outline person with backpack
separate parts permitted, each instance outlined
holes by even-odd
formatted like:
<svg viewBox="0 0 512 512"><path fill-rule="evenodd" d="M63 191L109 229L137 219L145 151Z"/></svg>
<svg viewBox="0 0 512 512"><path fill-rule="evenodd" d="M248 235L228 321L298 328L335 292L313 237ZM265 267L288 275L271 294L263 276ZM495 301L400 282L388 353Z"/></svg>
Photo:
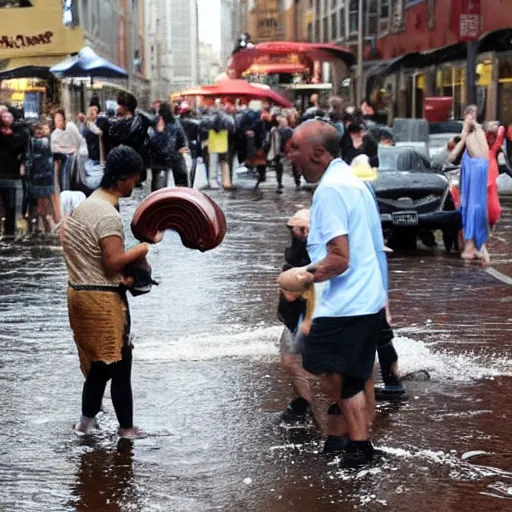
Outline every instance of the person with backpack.
<svg viewBox="0 0 512 512"><path fill-rule="evenodd" d="M167 186L169 170L172 170L175 185L185 187L189 186L188 179L188 172L185 160L183 154L188 151L188 143L183 129L178 119L174 116L168 103L162 102L159 109L159 115L156 127L150 129L150 138L148 147L150 158L152 174L151 190L154 191Z"/></svg>

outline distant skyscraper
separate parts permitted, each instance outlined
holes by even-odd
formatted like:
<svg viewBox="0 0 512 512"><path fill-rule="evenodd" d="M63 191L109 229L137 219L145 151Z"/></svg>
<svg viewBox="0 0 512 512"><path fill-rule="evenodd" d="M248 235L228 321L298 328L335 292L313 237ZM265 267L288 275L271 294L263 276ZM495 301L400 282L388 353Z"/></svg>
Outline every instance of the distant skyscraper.
<svg viewBox="0 0 512 512"><path fill-rule="evenodd" d="M222 65L226 64L234 48L236 42L242 31L241 29L240 16L240 0L221 0L221 61Z"/></svg>
<svg viewBox="0 0 512 512"><path fill-rule="evenodd" d="M170 16L166 21L170 26L170 49L171 53L170 78L171 90L176 91L193 85L197 85L199 80L199 50L198 27L198 9L196 0L167 0L170 4Z"/></svg>

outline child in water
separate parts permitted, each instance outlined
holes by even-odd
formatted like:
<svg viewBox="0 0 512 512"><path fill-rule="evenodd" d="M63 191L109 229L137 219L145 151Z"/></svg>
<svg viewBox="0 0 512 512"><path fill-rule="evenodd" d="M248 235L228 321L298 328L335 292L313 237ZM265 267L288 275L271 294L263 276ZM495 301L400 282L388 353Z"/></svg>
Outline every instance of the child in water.
<svg viewBox="0 0 512 512"><path fill-rule="evenodd" d="M285 326L280 341L280 350L282 370L289 377L296 396L290 403L281 416L281 420L286 423L292 423L303 422L307 419L312 399L310 383L310 374L303 369L301 353L303 336L308 334L313 304L313 289L308 291L303 294L290 292L281 289L279 298L278 317ZM295 267L302 267L310 263L306 242L309 231L309 210L304 209L298 211L287 223L291 236L291 246L285 250L285 264L283 270Z"/></svg>

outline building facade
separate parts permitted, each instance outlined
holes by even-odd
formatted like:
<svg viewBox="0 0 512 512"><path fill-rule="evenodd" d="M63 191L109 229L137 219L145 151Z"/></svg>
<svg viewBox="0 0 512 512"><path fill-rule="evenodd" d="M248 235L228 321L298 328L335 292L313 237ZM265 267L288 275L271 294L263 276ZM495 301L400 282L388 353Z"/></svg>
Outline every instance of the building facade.
<svg viewBox="0 0 512 512"><path fill-rule="evenodd" d="M221 65L219 58L219 55L214 50L212 44L201 42L199 44L199 78L198 85L210 85L216 83L222 70L226 67Z"/></svg>
<svg viewBox="0 0 512 512"><path fill-rule="evenodd" d="M168 21L170 18L170 0L146 0L145 8L146 12L145 21L146 25L145 50L146 57L145 62L146 69L145 74L150 81L150 96L152 100L157 99L166 99L170 90L171 54L170 27Z"/></svg>
<svg viewBox="0 0 512 512"><path fill-rule="evenodd" d="M35 117L54 108L59 96L56 81L51 79L49 68L64 59L71 53L77 52L82 48L84 35L82 29L77 26L77 13L73 5L64 10L62 0L1 0L0 5L0 103L6 103L25 108Z"/></svg>
<svg viewBox="0 0 512 512"><path fill-rule="evenodd" d="M467 53L465 43L461 43L460 26L461 20L460 15L472 8L481 12L475 29L480 35L477 65L477 97L479 106L486 119L498 119L512 123L512 113L502 106L512 101L512 58L508 52L512 39L506 31L512 24L512 0L487 1L479 0L364 0L364 44L365 68L367 72L366 91L369 96L374 88L386 88L392 100L395 115L406 117L422 116L423 97L445 95L453 97L453 114L455 118L460 118L466 99L466 69ZM317 42L335 42L357 51L358 21L358 0L306 0L302 2L303 36L305 29L307 39ZM500 30L505 31L493 41L493 33Z"/></svg>
<svg viewBox="0 0 512 512"><path fill-rule="evenodd" d="M144 0L75 0L78 5L78 21L84 32L85 45L89 46L100 55L127 70L128 74L128 81L108 81L105 86L111 99L116 88L126 88L137 96L142 106L147 106L150 98L150 83L147 75L146 56L146 6Z"/></svg>
<svg viewBox="0 0 512 512"><path fill-rule="evenodd" d="M197 85L199 78L199 47L198 24L198 9L196 0L170 0L170 15L165 22L169 25L170 59L170 70L169 74L170 92L177 92L190 86Z"/></svg>
<svg viewBox="0 0 512 512"><path fill-rule="evenodd" d="M241 7L240 0L220 0L221 16L221 49L220 56L221 62L224 66L229 59L237 41L242 32L241 19Z"/></svg>

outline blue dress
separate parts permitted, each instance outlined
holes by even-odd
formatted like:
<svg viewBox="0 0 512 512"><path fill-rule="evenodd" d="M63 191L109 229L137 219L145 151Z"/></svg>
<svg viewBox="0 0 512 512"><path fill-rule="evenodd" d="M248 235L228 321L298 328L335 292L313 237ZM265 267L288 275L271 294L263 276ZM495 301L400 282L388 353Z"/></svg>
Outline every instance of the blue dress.
<svg viewBox="0 0 512 512"><path fill-rule="evenodd" d="M462 218L464 240L474 240L477 250L481 249L482 245L488 241L488 218L487 195L487 188L489 161L483 158L476 158L470 157L467 151L464 154L462 161L461 182L460 186L461 198L461 203L460 207Z"/></svg>

